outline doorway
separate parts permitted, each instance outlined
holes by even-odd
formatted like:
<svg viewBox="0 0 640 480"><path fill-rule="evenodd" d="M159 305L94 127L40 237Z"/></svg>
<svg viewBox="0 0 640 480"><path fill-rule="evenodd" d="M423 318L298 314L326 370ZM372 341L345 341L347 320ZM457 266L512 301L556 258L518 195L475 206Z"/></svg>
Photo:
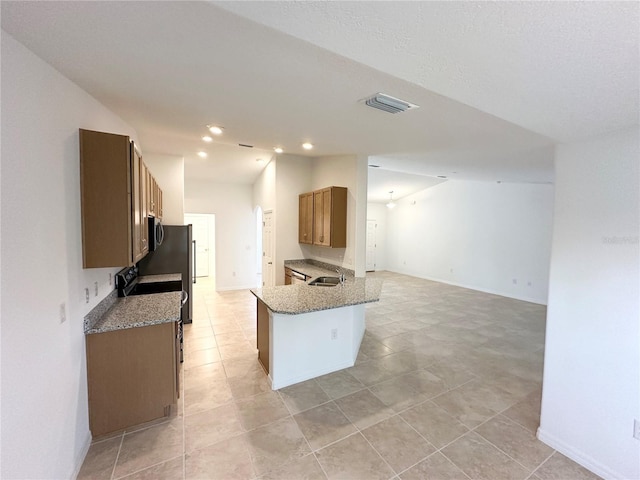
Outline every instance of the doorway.
<svg viewBox="0 0 640 480"><path fill-rule="evenodd" d="M375 271L376 263L376 234L377 224L376 220L367 220L366 239L366 271L370 272Z"/></svg>
<svg viewBox="0 0 640 480"><path fill-rule="evenodd" d="M256 285L259 289L263 285L262 280L263 247L262 237L263 233L263 211L261 207L257 206L255 211L256 221L256 261L257 281Z"/></svg>
<svg viewBox="0 0 640 480"><path fill-rule="evenodd" d="M263 287L275 286L275 273L274 264L275 248L273 234L273 210L264 211L263 218L262 234L263 254L262 268L263 278Z"/></svg>
<svg viewBox="0 0 640 480"><path fill-rule="evenodd" d="M204 277L208 277L215 278L215 214L197 214L189 213L184 215L184 220L185 224L193 224L192 233L195 244L194 252L195 256L195 276L199 278Z"/></svg>

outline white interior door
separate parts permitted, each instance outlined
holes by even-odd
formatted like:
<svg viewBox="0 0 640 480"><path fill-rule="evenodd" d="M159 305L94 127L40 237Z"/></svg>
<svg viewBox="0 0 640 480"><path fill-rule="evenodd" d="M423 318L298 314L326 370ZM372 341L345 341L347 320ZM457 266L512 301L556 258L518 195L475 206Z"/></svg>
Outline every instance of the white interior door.
<svg viewBox="0 0 640 480"><path fill-rule="evenodd" d="M206 277L210 275L210 237L209 232L210 228L208 215L185 214L185 223L192 224L192 234L195 241L196 268L196 277Z"/></svg>
<svg viewBox="0 0 640 480"><path fill-rule="evenodd" d="M375 220L367 220L366 241L366 271L375 271L376 251L376 231L377 225Z"/></svg>
<svg viewBox="0 0 640 480"><path fill-rule="evenodd" d="M263 215L263 266L262 270L263 274L263 286L275 286L274 252L273 225L273 211L265 211Z"/></svg>

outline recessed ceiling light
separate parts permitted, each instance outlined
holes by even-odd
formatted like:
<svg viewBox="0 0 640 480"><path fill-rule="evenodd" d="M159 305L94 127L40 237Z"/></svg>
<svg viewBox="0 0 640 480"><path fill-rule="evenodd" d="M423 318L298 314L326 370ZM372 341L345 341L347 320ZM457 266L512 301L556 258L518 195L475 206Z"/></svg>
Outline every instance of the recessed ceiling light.
<svg viewBox="0 0 640 480"><path fill-rule="evenodd" d="M372 164L367 165L372 168L380 168L380 166L378 165Z"/></svg>
<svg viewBox="0 0 640 480"><path fill-rule="evenodd" d="M212 126L208 126L209 131L213 134L216 135L221 135L223 132L223 128L218 126L210 125Z"/></svg>
<svg viewBox="0 0 640 480"><path fill-rule="evenodd" d="M447 179L446 178L448 177L444 175L438 175L437 178Z"/></svg>
<svg viewBox="0 0 640 480"><path fill-rule="evenodd" d="M203 151L200 151L196 154L200 157L203 158L207 158L208 154L207 153Z"/></svg>
<svg viewBox="0 0 640 480"><path fill-rule="evenodd" d="M302 144L302 146L305 150L309 150L313 149L314 145L308 142L306 142Z"/></svg>
<svg viewBox="0 0 640 480"><path fill-rule="evenodd" d="M283 153L283 149L280 147L274 147L274 149L275 153L279 154Z"/></svg>
<svg viewBox="0 0 640 480"><path fill-rule="evenodd" d="M203 136L202 135L202 140L206 142L212 142L213 138L211 136L207 135Z"/></svg>

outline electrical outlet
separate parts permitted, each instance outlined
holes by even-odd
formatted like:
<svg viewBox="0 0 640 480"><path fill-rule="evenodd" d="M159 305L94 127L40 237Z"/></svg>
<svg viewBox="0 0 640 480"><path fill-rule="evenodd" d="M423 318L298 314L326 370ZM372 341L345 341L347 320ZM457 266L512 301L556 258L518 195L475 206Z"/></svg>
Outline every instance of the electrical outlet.
<svg viewBox="0 0 640 480"><path fill-rule="evenodd" d="M236 271L232 272L232 276L235 277L236 276L236 272L234 272Z"/></svg>
<svg viewBox="0 0 640 480"><path fill-rule="evenodd" d="M633 437L636 439L640 440L640 421L636 419L634 419L634 426Z"/></svg>
<svg viewBox="0 0 640 480"><path fill-rule="evenodd" d="M331 340L337 340L338 336L338 330L339 329L335 328L331 330Z"/></svg>
<svg viewBox="0 0 640 480"><path fill-rule="evenodd" d="M517 285L517 280L515 277L512 281L514 285Z"/></svg>
<svg viewBox="0 0 640 480"><path fill-rule="evenodd" d="M99 289L97 280L95 283L94 281L94 296L98 296Z"/></svg>
<svg viewBox="0 0 640 480"><path fill-rule="evenodd" d="M89 295L89 288L85 288L85 299L86 303L89 303L90 296Z"/></svg>
<svg viewBox="0 0 640 480"><path fill-rule="evenodd" d="M65 322L66 320L66 306L65 302L62 302L60 305L59 313L60 321L61 324Z"/></svg>
<svg viewBox="0 0 640 480"><path fill-rule="evenodd" d="M532 286L532 282L530 281L527 282L528 287L531 287Z"/></svg>

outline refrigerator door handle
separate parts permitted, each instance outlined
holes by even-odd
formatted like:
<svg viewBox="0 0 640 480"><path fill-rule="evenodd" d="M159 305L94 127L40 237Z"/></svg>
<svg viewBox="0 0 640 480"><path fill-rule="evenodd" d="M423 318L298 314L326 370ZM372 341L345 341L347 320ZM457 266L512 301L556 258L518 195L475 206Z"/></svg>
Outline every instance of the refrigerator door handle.
<svg viewBox="0 0 640 480"><path fill-rule="evenodd" d="M193 246L193 278L192 283L196 284L196 240L192 240Z"/></svg>

